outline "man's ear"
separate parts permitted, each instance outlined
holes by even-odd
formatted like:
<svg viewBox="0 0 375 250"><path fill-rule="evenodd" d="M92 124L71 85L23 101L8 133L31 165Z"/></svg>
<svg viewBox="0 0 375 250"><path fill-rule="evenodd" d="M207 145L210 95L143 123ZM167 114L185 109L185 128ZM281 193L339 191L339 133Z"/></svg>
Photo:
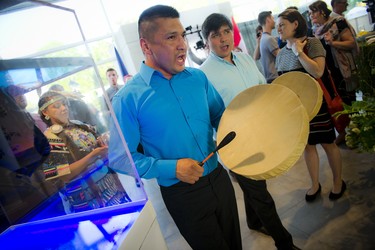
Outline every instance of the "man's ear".
<svg viewBox="0 0 375 250"><path fill-rule="evenodd" d="M148 41L144 38L140 38L140 46L144 54L149 54L151 53L151 49L150 49Z"/></svg>

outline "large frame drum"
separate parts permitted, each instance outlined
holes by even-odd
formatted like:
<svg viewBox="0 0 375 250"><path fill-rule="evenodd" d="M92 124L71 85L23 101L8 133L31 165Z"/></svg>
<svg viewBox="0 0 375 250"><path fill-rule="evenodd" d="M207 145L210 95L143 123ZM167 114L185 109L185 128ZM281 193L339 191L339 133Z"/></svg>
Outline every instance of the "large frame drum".
<svg viewBox="0 0 375 250"><path fill-rule="evenodd" d="M218 128L217 141L219 142L231 131L236 132L236 136L232 142L219 151L220 158L224 165L231 170L236 173L252 179L259 180L273 178L285 172L292 167L300 157L306 145L309 131L309 117L305 107L296 93L289 88L279 84L263 84L251 87L242 92L235 97L224 112Z"/></svg>

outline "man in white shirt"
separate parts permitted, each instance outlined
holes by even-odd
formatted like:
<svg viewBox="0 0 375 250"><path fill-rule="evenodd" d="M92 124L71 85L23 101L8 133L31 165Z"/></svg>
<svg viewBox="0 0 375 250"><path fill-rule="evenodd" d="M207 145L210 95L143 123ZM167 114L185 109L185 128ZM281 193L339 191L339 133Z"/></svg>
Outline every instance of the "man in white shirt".
<svg viewBox="0 0 375 250"><path fill-rule="evenodd" d="M234 47L233 27L231 21L225 16L218 13L214 13L207 17L202 26L203 37L207 42L207 46L210 52L207 58L200 68L207 76L210 81L220 94L226 107L230 103L235 96L247 88L260 84L266 83L265 79L258 69L252 57L247 54L233 51ZM298 249L293 243L292 237L288 231L284 228L277 213L274 201L267 189L266 180L257 181L232 173L237 180L244 194L247 224L249 228L269 235L274 239L276 247L280 250L285 250Z"/></svg>

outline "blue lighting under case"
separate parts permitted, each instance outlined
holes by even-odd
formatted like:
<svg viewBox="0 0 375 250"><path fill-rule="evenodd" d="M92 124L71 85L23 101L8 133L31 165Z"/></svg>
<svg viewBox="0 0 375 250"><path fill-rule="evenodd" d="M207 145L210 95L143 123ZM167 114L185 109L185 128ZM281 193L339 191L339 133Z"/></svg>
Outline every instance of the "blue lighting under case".
<svg viewBox="0 0 375 250"><path fill-rule="evenodd" d="M108 208L98 209L92 211L57 217L50 219L36 221L12 226L2 233L0 239L0 244L3 249L11 250L22 249L89 249L116 249L117 247L126 236L131 227L138 217L140 212L144 206L144 202L138 202L130 207L126 207L122 205L113 206Z"/></svg>

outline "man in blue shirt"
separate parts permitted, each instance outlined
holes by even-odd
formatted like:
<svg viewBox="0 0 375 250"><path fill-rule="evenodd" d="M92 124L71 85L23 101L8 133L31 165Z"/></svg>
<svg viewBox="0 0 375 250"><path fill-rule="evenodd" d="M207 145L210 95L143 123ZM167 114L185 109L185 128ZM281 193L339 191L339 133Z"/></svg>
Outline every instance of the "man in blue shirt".
<svg viewBox="0 0 375 250"><path fill-rule="evenodd" d="M266 83L266 79L259 71L254 61L249 55L242 53L233 51L234 43L232 23L227 17L221 14L215 13L207 17L202 26L202 33L210 52L205 62L201 65L200 69L204 71L208 78L219 92L223 99L226 106L231 102L233 98L246 89L256 85ZM249 228L263 232L272 236L278 249L297 249L293 244L292 236L283 226L277 213L274 201L267 189L266 181L262 180L258 181L247 178L232 172L244 193L244 198L247 222Z"/></svg>
<svg viewBox="0 0 375 250"><path fill-rule="evenodd" d="M216 155L212 157L201 167L198 163L214 150L213 129L217 129L224 107L222 99L201 70L184 67L187 53L186 33L179 19L179 13L171 6L157 5L143 11L138 21L138 29L140 40L140 45L145 57L139 72L115 95L112 101L114 111L139 174L142 178L157 178L165 204L181 233L193 249L242 249L238 214L234 190L226 170L218 163ZM138 143L143 146L144 153L137 152Z"/></svg>

